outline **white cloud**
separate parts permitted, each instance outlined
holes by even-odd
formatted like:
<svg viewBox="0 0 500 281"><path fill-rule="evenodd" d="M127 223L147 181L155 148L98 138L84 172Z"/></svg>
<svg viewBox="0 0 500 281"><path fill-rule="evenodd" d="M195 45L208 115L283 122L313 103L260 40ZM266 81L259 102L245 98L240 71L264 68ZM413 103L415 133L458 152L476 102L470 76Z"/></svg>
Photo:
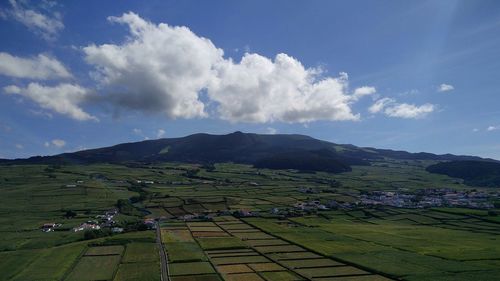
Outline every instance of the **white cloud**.
<svg viewBox="0 0 500 281"><path fill-rule="evenodd" d="M17 78L26 78L43 80L63 78L68 78L72 77L69 71L65 68L63 64L56 59L40 53L37 57L25 58L14 56L4 52L0 52L0 74Z"/></svg>
<svg viewBox="0 0 500 281"><path fill-rule="evenodd" d="M102 78L100 82L107 86L108 100L121 107L148 112L162 112L171 118L189 118L206 116L203 103L199 99L199 93L213 77L213 65L222 59L223 51L215 47L210 40L197 36L186 27L174 27L162 23L158 25L148 22L133 13L127 13L120 17L108 17L110 21L128 25L131 36L123 45L106 44L97 46L93 44L83 48L88 63L94 65Z"/></svg>
<svg viewBox="0 0 500 281"><path fill-rule="evenodd" d="M65 141L61 139L54 139L50 141L46 141L44 144L44 146L48 148L50 147L54 147L59 149L64 147L65 145L66 147L66 141Z"/></svg>
<svg viewBox="0 0 500 281"><path fill-rule="evenodd" d="M478 132L480 130L477 128L473 128L472 132L473 131L474 132Z"/></svg>
<svg viewBox="0 0 500 281"><path fill-rule="evenodd" d="M492 131L499 130L500 128L500 126L488 126L486 130L488 131Z"/></svg>
<svg viewBox="0 0 500 281"><path fill-rule="evenodd" d="M66 115L74 119L82 121L87 120L92 120L97 121L98 119L82 110L79 106L87 98L89 94L88 90L77 85L63 83L56 86L44 86L37 83L30 83L26 88L22 88L12 85L3 88L7 94L16 94L30 99L36 103L41 107L45 109L49 109L61 114Z"/></svg>
<svg viewBox="0 0 500 281"><path fill-rule="evenodd" d="M160 138L164 136L166 132L165 130L161 129L160 128L157 132L157 138Z"/></svg>
<svg viewBox="0 0 500 281"><path fill-rule="evenodd" d="M269 127L265 130L267 130L267 133L273 135L277 133L278 131L277 129L270 127Z"/></svg>
<svg viewBox="0 0 500 281"><path fill-rule="evenodd" d="M353 98L357 99L361 98L365 96L371 95L376 93L376 89L374 87L364 86L354 90L353 97Z"/></svg>
<svg viewBox="0 0 500 281"><path fill-rule="evenodd" d="M454 86L449 84L443 84L445 83L441 84L438 88L438 92L445 92L454 90Z"/></svg>
<svg viewBox="0 0 500 281"><path fill-rule="evenodd" d="M53 146L58 147L56 148L61 148L65 146L66 144L67 143L63 140L59 139L53 139L51 142Z"/></svg>
<svg viewBox="0 0 500 281"><path fill-rule="evenodd" d="M373 105L368 108L369 112L374 113L384 113L386 116L410 119L418 119L424 117L435 110L435 105L427 103L419 106L413 104L403 103L397 103L395 99L389 98L383 98L376 101Z"/></svg>
<svg viewBox="0 0 500 281"><path fill-rule="evenodd" d="M146 136L141 129L135 128L131 131L136 135L137 135L141 137L145 140L149 140L151 138L147 136ZM160 132L164 130L162 130L161 129L157 131L157 135L163 134ZM160 137L159 135L158 138ZM163 133L164 135L164 132Z"/></svg>
<svg viewBox="0 0 500 281"><path fill-rule="evenodd" d="M412 104L402 103L386 108L384 112L387 116L411 119L416 119L424 117L428 114L434 111L435 107L434 105L428 103L420 106L417 106Z"/></svg>
<svg viewBox="0 0 500 281"><path fill-rule="evenodd" d="M52 8L42 2L44 11L35 7L28 7L28 1L23 1L9 0L12 8L3 12L4 17L12 18L24 25L38 35L47 40L54 40L59 32L64 29L64 25L62 21L62 17L60 13L52 11L48 8Z"/></svg>
<svg viewBox="0 0 500 281"><path fill-rule="evenodd" d="M15 147L18 149L24 149L24 146L21 144L15 144Z"/></svg>
<svg viewBox="0 0 500 281"><path fill-rule="evenodd" d="M342 72L338 78L330 77L322 78L320 69L313 68L305 68L298 60L285 54L278 54L274 60L255 54L246 53L239 64L229 60L217 65L217 77L208 88L208 94L210 98L218 103L218 110L222 119L234 122L250 122L261 123L279 121L294 123L301 123L319 120L358 120L361 115L353 113L350 106L358 98L348 94L348 75Z"/></svg>
<svg viewBox="0 0 500 281"><path fill-rule="evenodd" d="M370 109L368 109L370 113L377 113L381 111L387 106L395 102L395 100L391 98L383 98L378 100L373 104L373 105L368 108Z"/></svg>
<svg viewBox="0 0 500 281"><path fill-rule="evenodd" d="M89 45L83 48L86 61L95 67L95 76L107 92L102 98L116 106L148 113L153 112L162 112L171 118L187 118L206 117L205 105L200 99L200 92L206 91L209 101L214 103L220 118L234 122L309 122L317 120L358 120L361 116L352 112L351 105L363 96L373 94L375 89L367 86L356 89L353 94L349 93L347 75L343 73L338 77L323 77L320 68L305 68L300 61L286 54L278 54L273 60L257 54L246 53L239 63L223 58L223 51L215 46L210 40L196 35L186 27L170 26L164 23L156 24L149 22L130 12L118 17L108 17L110 21L127 25L130 30L130 37L122 44Z"/></svg>

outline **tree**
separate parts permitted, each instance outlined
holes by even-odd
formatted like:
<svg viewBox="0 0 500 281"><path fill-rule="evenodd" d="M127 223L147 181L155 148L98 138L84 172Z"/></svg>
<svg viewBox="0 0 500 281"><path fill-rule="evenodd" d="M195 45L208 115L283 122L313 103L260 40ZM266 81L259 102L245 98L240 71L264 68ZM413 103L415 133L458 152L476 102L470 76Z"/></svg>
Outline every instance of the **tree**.
<svg viewBox="0 0 500 281"><path fill-rule="evenodd" d="M70 219L68 218L72 218L76 217L77 213L71 210L67 210L64 216L64 217Z"/></svg>
<svg viewBox="0 0 500 281"><path fill-rule="evenodd" d="M87 240L95 239L99 237L99 230L86 230L84 233L84 239Z"/></svg>

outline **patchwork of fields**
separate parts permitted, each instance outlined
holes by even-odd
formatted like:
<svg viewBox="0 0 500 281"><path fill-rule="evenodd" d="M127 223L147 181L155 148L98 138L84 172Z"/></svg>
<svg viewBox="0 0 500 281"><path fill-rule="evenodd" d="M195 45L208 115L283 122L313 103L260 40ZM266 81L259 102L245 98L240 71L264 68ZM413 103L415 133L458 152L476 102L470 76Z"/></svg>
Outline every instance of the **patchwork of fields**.
<svg viewBox="0 0 500 281"><path fill-rule="evenodd" d="M276 237L250 225L232 216L215 217L214 222L189 222L185 223L173 222L165 222L162 227L162 237L169 255L170 264L169 264L172 280L200 280L201 277L208 280L219 280L219 276L225 280L266 280L270 281L287 280L390 280L379 275L332 259Z"/></svg>
<svg viewBox="0 0 500 281"><path fill-rule="evenodd" d="M293 171L257 170L245 165L217 164L214 169L188 164L135 165L45 166L0 166L0 280L160 280L160 258L154 230L137 229L137 224L148 218L160 220L161 240L168 254L170 276L172 281L193 280L383 280L392 279L415 280L493 280L500 275L500 219L487 211L455 208L425 209L405 209L389 207L315 210L299 213L292 213L298 204L311 201L326 205L329 201L354 202L360 193L373 190L415 190L432 187L463 189L470 188L448 177L426 173L424 167L430 163L420 161L388 161L368 167L355 167L352 172L334 175L323 173L300 173ZM131 202L116 215L117 224L125 229L124 233L111 233L98 237L86 237L83 232L73 232L72 228L118 206L119 199ZM42 232L40 227L49 221L63 225L50 232ZM277 214L276 210L287 211L290 215ZM75 216L66 216L70 210Z"/></svg>

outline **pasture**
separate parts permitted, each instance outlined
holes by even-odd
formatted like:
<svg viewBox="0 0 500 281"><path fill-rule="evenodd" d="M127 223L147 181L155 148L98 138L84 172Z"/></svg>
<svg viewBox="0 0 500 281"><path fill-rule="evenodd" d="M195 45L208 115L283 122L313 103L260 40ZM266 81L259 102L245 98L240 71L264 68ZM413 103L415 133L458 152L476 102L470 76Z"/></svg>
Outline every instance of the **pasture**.
<svg viewBox="0 0 500 281"><path fill-rule="evenodd" d="M499 274L500 242L500 218L485 210L453 208L408 209L388 207L316 210L297 214L292 212L297 204L314 201L327 205L331 200L344 203L355 203L360 194L376 190L394 191L403 189L412 192L424 188L437 187L461 190L470 188L449 177L426 173L427 161L403 161L381 160L370 166L354 167L352 172L332 175L327 173L300 173L296 171L258 170L247 165L219 164L209 171L198 165L167 163L151 165L113 165L109 164L56 166L44 165L0 166L0 280L159 280L160 263L154 230L139 231L135 226L147 217L160 220L162 242L167 251L173 281L208 280L385 280L392 277L407 280L467 280L477 275L477 280L490 280ZM109 233L101 237L85 237L84 232L73 232L73 228L117 207L118 199L131 203L116 216L117 225L125 229L124 233ZM50 232L42 232L40 226L50 222L62 225ZM289 215L278 215L281 210L290 211ZM138 183L146 180L154 183Z"/></svg>

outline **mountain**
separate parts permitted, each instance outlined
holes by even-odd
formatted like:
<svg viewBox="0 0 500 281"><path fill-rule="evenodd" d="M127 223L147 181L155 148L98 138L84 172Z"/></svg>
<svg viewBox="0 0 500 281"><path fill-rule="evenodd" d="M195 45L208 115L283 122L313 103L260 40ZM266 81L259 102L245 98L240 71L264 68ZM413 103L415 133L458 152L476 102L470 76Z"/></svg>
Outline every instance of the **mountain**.
<svg viewBox="0 0 500 281"><path fill-rule="evenodd" d="M317 150L313 151L302 151L291 153L278 153L258 160L254 163L254 167L258 168L281 169L292 169L304 171L321 171L333 173L347 172L352 170L348 162L343 158L327 150ZM368 166L369 162L363 163L362 164Z"/></svg>
<svg viewBox="0 0 500 281"><path fill-rule="evenodd" d="M463 179L465 184L474 186L491 187L500 187L500 163L495 162L475 161L453 161L449 162L445 162L432 165L426 168L428 172L447 175L451 177L459 178Z"/></svg>
<svg viewBox="0 0 500 281"><path fill-rule="evenodd" d="M287 135L283 134L267 135L249 133L235 132L225 135L195 134L179 138L168 138L121 144L108 147L61 154L53 156L38 156L25 159L1 160L0 163L9 164L63 164L119 163L136 162L159 162L164 161L198 163L232 162L250 164L257 164L263 168L269 162L269 168L276 165L283 168L283 163L289 162L291 168L318 170L322 165L313 164L319 161L329 167L322 170L342 171L350 169L350 165L369 165L370 160L389 158L396 159L429 160L476 160L495 161L472 156L438 155L427 153L413 153L383 149L369 148L363 148L352 145L337 144L312 138L304 135ZM309 168L296 166L302 162L311 164Z"/></svg>

